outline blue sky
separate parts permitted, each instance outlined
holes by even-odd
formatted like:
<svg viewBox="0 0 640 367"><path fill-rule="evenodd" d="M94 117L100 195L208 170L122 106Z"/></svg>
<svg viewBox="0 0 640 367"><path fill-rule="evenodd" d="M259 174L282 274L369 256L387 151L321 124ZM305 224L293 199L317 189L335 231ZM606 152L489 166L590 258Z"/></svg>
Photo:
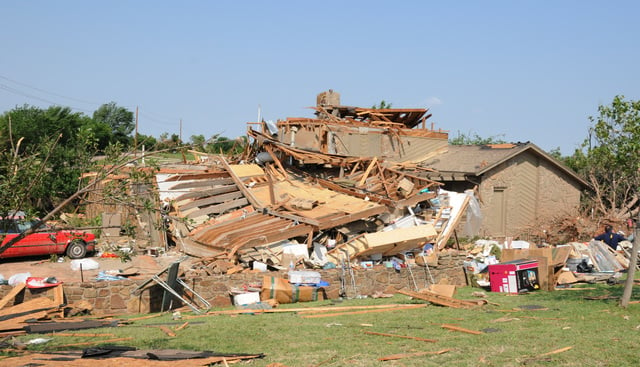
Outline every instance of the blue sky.
<svg viewBox="0 0 640 367"><path fill-rule="evenodd" d="M340 93L342 104L367 107L384 100L399 108L429 107L435 127L457 134L493 136L509 141L530 141L547 150L560 147L563 154L570 154L585 138L599 104L610 104L616 94L640 100L640 21L640 3L632 1L320 1L57 1L4 1L0 3L0 113L25 104L44 107L59 103L90 115L102 104L112 101L133 111L139 106L139 132L158 137L162 132L179 133L180 118L185 142L194 134L236 137L245 133L248 122L257 120L259 105L264 118L273 120L312 115L307 107L315 105L316 94L330 88Z"/></svg>

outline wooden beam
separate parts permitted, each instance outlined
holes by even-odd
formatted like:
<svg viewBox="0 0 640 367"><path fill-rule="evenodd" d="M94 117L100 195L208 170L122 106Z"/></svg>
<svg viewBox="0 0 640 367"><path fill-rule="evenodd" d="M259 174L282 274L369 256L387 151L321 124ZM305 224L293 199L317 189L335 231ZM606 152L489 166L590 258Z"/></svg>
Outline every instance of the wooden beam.
<svg viewBox="0 0 640 367"><path fill-rule="evenodd" d="M473 302L469 301L459 300L454 298L436 294L436 293L426 291L420 292L421 293L405 290L399 290L395 293L399 293L436 304L456 308L473 308L478 307L478 303Z"/></svg>
<svg viewBox="0 0 640 367"><path fill-rule="evenodd" d="M357 186L361 187L362 186L363 186L371 171L375 165L377 161L377 157L374 157L367 168L363 174L363 175Z"/></svg>
<svg viewBox="0 0 640 367"><path fill-rule="evenodd" d="M446 329L456 331L472 334L476 335L480 335L484 333L483 332L474 330L467 329L453 325L449 324L442 324L441 327Z"/></svg>
<svg viewBox="0 0 640 367"><path fill-rule="evenodd" d="M4 297L0 300L0 309L5 306L8 302L14 299L16 295L22 291L24 289L25 289L26 285L25 283L21 283L15 286L14 286L12 290Z"/></svg>

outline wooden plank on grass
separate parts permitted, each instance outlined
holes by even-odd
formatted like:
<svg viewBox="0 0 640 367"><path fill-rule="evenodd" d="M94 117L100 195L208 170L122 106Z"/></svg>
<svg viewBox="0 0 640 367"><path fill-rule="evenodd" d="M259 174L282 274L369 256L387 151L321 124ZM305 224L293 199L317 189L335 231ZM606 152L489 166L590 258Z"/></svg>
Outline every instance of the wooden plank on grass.
<svg viewBox="0 0 640 367"><path fill-rule="evenodd" d="M449 324L442 324L441 327L446 329L456 331L472 334L476 335L480 335L484 333L483 332L474 330L467 329L453 325Z"/></svg>
<svg viewBox="0 0 640 367"><path fill-rule="evenodd" d="M166 334L171 337L175 337L176 335L172 330L165 326L159 326L160 329Z"/></svg>
<svg viewBox="0 0 640 367"><path fill-rule="evenodd" d="M572 346L568 346L563 348L557 349L553 351L549 352L539 355L540 357L547 356L564 352L572 349L573 348Z"/></svg>
<svg viewBox="0 0 640 367"><path fill-rule="evenodd" d="M421 293L405 290L403 289L396 292L402 294L415 298L427 301L436 304L456 308L473 308L478 307L478 303L469 301L459 300L454 298L441 295L431 292L425 291L419 292Z"/></svg>
<svg viewBox="0 0 640 367"><path fill-rule="evenodd" d="M188 321L179 326L174 329L177 331L181 330L187 327L189 323Z"/></svg>

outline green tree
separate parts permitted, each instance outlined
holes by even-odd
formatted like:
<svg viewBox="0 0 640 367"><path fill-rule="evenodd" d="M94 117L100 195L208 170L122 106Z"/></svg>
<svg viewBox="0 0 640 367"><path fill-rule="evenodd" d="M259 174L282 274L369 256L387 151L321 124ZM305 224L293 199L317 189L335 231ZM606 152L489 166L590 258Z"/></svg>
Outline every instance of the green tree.
<svg viewBox="0 0 640 367"><path fill-rule="evenodd" d="M229 155L237 154L244 150L247 143L246 137L236 138L238 139L231 139L217 134L208 139L205 151L212 154L231 154Z"/></svg>
<svg viewBox="0 0 640 367"><path fill-rule="evenodd" d="M375 104L370 108L375 109L388 109L392 108L392 103L389 103L384 100L382 100L379 104Z"/></svg>
<svg viewBox="0 0 640 367"><path fill-rule="evenodd" d="M190 139L191 144L194 150L200 151L204 151L205 147L206 139L204 135L200 134L201 135L192 135Z"/></svg>
<svg viewBox="0 0 640 367"><path fill-rule="evenodd" d="M9 189L7 193L20 199L20 208L41 212L46 211L71 194L76 191L82 170L94 155L97 142L91 119L80 113L73 113L69 107L54 106L44 109L24 105L0 116L0 151L6 158L0 165L0 174L6 183L14 182L21 188ZM28 188L27 192L20 191ZM12 202L11 206L18 205Z"/></svg>
<svg viewBox="0 0 640 367"><path fill-rule="evenodd" d="M640 101L625 100L624 96L617 95L610 105L599 105L597 116L590 116L589 119L593 125L589 130L589 134L580 148L575 151L573 155L565 160L568 165L586 178L594 190L588 204L596 213L612 220L623 220L637 215L640 210Z"/></svg>
<svg viewBox="0 0 640 367"><path fill-rule="evenodd" d="M143 146L145 151L150 151L157 150L158 148L158 142L156 138L150 135L138 134L137 137L137 143L140 150Z"/></svg>
<svg viewBox="0 0 640 367"><path fill-rule="evenodd" d="M505 135L497 135L484 138L480 136L476 133L464 134L458 132L457 136L449 139L449 144L454 145L476 145L499 144L503 144L507 142L499 137Z"/></svg>
<svg viewBox="0 0 640 367"><path fill-rule="evenodd" d="M93 114L93 120L99 123L103 123L110 127L112 132L112 143L118 142L128 147L131 143L131 134L135 128L134 114L123 107L119 107L115 102L110 102L99 107Z"/></svg>

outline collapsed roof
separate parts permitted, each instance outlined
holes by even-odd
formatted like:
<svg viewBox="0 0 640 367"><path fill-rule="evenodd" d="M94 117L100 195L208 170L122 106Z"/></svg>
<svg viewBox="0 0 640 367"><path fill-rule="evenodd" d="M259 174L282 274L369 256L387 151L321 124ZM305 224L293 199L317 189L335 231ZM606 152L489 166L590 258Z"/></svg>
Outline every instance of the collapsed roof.
<svg viewBox="0 0 640 367"><path fill-rule="evenodd" d="M271 245L280 241L300 240L310 248L316 243L340 237L340 243L350 243L352 257L377 252L370 247L375 242L381 252L392 254L447 236L443 223L451 214L432 211L430 221L424 218L411 220L410 226L420 225L422 229L400 236L361 236L365 234L398 229L385 227L404 216L417 217L413 209L432 208L440 183L425 177L428 169L419 167L413 161L420 161L447 147L447 132L415 127L430 117L425 109L370 109L318 103L316 108L318 119L290 118L277 122L277 133L264 122L252 123L248 126L260 126L260 130L248 129L252 143L238 159L219 156L209 157L205 170L184 171L178 174L161 172L157 177L161 200L169 204L174 240L183 251L195 256L236 261L249 249L263 248L263 253L277 251ZM369 242L357 244L356 238L368 238Z"/></svg>

